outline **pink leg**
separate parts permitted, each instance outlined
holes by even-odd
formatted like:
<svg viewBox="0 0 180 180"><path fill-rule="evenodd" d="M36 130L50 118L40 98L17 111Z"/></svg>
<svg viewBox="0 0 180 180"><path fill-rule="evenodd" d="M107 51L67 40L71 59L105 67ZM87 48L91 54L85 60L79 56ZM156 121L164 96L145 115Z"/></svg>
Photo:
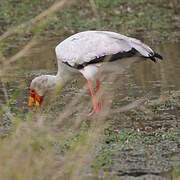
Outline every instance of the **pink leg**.
<svg viewBox="0 0 180 180"><path fill-rule="evenodd" d="M92 99L93 108L93 112L94 114L97 110L96 99L94 91L94 88L92 83L89 79L88 81L88 85L90 90L90 92Z"/></svg>
<svg viewBox="0 0 180 180"><path fill-rule="evenodd" d="M98 105L97 103L98 112L100 112L102 108L102 101L100 91L100 81L98 78L96 81L96 89L98 97Z"/></svg>

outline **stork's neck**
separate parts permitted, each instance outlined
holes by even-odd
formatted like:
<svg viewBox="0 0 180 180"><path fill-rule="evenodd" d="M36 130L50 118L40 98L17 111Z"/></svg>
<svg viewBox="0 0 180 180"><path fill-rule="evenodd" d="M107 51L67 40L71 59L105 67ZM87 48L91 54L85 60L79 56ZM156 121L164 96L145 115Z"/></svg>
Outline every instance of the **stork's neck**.
<svg viewBox="0 0 180 180"><path fill-rule="evenodd" d="M36 90L36 91L40 96L44 96L47 91L53 91L51 90L56 89L57 86L63 86L65 81L64 80L63 69L60 68L62 67L58 67L58 71L56 75L43 75L39 76L32 80L30 87L32 89Z"/></svg>
<svg viewBox="0 0 180 180"><path fill-rule="evenodd" d="M58 60L58 71L56 75L56 79L57 81L62 79L63 75L63 71L65 71L63 69L62 62Z"/></svg>
<svg viewBox="0 0 180 180"><path fill-rule="evenodd" d="M62 71L58 71L55 77L55 78L58 84L58 80L59 82L61 80L63 76L61 75L63 74Z"/></svg>
<svg viewBox="0 0 180 180"><path fill-rule="evenodd" d="M65 68L63 63L59 60L58 61L58 71L56 75L56 80L57 84L63 81L66 81L64 80L68 77L66 77L67 75L66 68Z"/></svg>

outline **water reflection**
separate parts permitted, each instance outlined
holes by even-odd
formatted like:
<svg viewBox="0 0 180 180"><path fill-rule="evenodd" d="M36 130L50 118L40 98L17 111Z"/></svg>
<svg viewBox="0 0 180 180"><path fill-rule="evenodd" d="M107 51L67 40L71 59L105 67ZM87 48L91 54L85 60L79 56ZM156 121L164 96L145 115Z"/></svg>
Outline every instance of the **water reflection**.
<svg viewBox="0 0 180 180"><path fill-rule="evenodd" d="M164 59L162 62L158 63L145 62L141 63L135 63L132 68L133 76L137 85L139 85L146 89L150 89L154 86L162 90L163 89L180 89L180 83L179 79L180 75L180 48L180 44L167 43L167 44L158 45L155 49L157 49L157 51L163 55Z"/></svg>

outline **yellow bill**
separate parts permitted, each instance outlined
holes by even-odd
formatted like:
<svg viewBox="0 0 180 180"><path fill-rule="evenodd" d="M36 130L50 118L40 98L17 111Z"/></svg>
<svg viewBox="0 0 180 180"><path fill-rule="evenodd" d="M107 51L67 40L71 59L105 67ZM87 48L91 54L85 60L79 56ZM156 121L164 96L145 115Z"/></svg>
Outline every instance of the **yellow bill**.
<svg viewBox="0 0 180 180"><path fill-rule="evenodd" d="M40 104L37 100L36 102L36 106L39 107L40 107Z"/></svg>
<svg viewBox="0 0 180 180"><path fill-rule="evenodd" d="M35 101L36 100L32 97L30 97L29 100L29 106L32 107L34 105Z"/></svg>

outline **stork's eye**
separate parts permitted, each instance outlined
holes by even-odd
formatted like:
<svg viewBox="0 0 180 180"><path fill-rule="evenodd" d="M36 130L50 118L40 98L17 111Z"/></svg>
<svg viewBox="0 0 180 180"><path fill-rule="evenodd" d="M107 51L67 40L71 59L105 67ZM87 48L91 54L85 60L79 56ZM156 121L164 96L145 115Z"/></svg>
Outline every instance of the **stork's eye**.
<svg viewBox="0 0 180 180"><path fill-rule="evenodd" d="M31 89L30 92L31 95L34 95L35 93L35 91Z"/></svg>

